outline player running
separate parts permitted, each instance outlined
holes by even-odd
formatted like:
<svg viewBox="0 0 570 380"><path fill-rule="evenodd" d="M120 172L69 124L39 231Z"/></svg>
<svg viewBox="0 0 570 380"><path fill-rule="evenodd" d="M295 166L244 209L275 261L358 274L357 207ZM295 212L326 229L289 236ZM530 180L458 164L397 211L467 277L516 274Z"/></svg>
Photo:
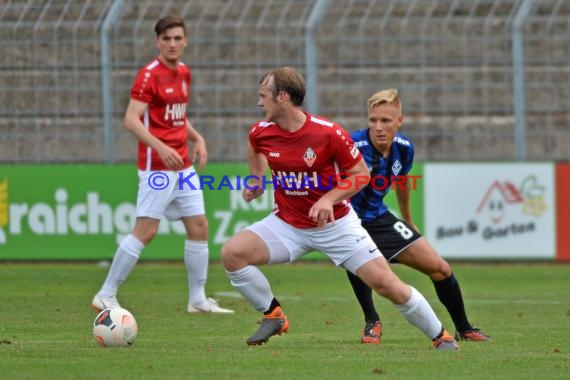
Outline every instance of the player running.
<svg viewBox="0 0 570 380"><path fill-rule="evenodd" d="M452 271L450 266L418 231L412 220L410 204L410 181L404 179L412 167L414 152L413 143L398 131L402 123L401 104L398 92L395 88L376 92L368 100L368 128L353 132L351 136L363 157L371 173L372 181L360 192L351 197L351 204L361 220L363 226L388 262L397 262L408 266L428 275L433 282L438 298L448 311L454 323L456 329L455 340L487 341L491 338L470 323L466 314L460 286ZM349 271L346 272L364 314L365 324L361 339L361 343L380 343L382 328L380 318L374 306L371 289L359 278ZM384 198L392 186L392 180L403 180L394 185L402 220L392 214L384 203Z"/></svg>
<svg viewBox="0 0 570 380"><path fill-rule="evenodd" d="M270 215L230 238L222 248L221 259L233 286L257 310L264 313L264 317L258 330L246 340L248 345L259 345L268 341L271 336L288 331L289 322L263 273L258 269L260 265L292 262L311 251L316 250L324 253L336 264L360 277L377 292L391 301L406 319L432 340L438 350L455 350L460 349L453 337L448 334L425 299L417 290L401 281L392 271L348 204L347 199L363 188L369 179L369 171L361 155L346 132L340 125L303 111L301 107L305 94L304 79L292 68L284 67L265 74L260 81L258 105L266 112L265 120L254 124L250 129L248 160L251 174L259 179L255 184L257 188L244 189L243 196L246 201L251 201L263 193L265 171L268 165L277 184L275 191L275 209ZM337 175L340 171L347 174L346 181L353 186L338 187ZM331 178L331 184L319 183L319 178ZM301 185L294 179L303 178Z"/></svg>

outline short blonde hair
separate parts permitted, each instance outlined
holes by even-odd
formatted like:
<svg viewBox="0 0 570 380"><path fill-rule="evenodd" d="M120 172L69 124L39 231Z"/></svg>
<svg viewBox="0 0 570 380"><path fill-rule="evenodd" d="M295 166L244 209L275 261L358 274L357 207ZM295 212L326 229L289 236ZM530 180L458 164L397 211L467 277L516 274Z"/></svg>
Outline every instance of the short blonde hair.
<svg viewBox="0 0 570 380"><path fill-rule="evenodd" d="M367 100L368 111L370 111L377 106L381 104L392 104L397 105L399 109L401 114L401 103L398 91L397 89L386 89L375 93L369 98Z"/></svg>

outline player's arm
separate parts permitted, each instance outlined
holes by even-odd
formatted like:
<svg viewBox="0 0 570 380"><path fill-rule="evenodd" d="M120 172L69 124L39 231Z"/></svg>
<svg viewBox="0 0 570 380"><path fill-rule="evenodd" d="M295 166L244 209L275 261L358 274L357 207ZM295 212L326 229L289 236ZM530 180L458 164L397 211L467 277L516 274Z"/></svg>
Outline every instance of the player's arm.
<svg viewBox="0 0 570 380"><path fill-rule="evenodd" d="M404 182L395 187L396 196L401 215L403 220L409 224L415 229L418 230L418 229L413 222L412 218L410 202L410 193L411 189L410 182L407 178Z"/></svg>
<svg viewBox="0 0 570 380"><path fill-rule="evenodd" d="M343 173L346 175L339 183L336 187L330 190L321 197L311 208L309 212L309 217L321 227L330 222L334 222L334 217L333 206L338 203L350 197L366 187L370 180L370 173L365 161L361 158L359 162L349 170Z"/></svg>
<svg viewBox="0 0 570 380"><path fill-rule="evenodd" d="M188 119L186 124L188 135L188 140L194 143L194 145L191 158L192 162L196 162L197 157L199 161L199 165L198 170L202 170L207 162L207 151L206 144L204 139L198 131L193 127Z"/></svg>
<svg viewBox="0 0 570 380"><path fill-rule="evenodd" d="M174 170L182 168L184 164L183 160L177 152L154 136L146 129L141 121L141 117L147 110L148 104L134 99L130 99L126 112L124 120L124 125L127 130L137 137L138 140L155 150L167 167Z"/></svg>
<svg viewBox="0 0 570 380"><path fill-rule="evenodd" d="M263 184L264 184L263 179L267 166L267 160L263 154L255 150L250 141L248 144L248 162L250 174L255 178L248 182L248 186L251 189L244 188L242 192L243 199L248 202L259 197L264 193Z"/></svg>

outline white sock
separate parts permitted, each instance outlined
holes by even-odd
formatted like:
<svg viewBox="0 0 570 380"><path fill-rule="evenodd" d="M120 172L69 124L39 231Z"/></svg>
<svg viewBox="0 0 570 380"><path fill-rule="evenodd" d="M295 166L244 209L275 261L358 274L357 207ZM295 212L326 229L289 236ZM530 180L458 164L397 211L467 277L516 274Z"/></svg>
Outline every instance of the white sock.
<svg viewBox="0 0 570 380"><path fill-rule="evenodd" d="M267 279L261 271L256 267L250 265L233 272L226 271L227 274L231 281L232 286L257 310L263 312L268 310L274 297Z"/></svg>
<svg viewBox="0 0 570 380"><path fill-rule="evenodd" d="M110 268L105 281L101 289L98 294L103 297L115 296L121 283L127 278L137 262L141 252L144 248L144 244L130 233L120 243L115 254Z"/></svg>
<svg viewBox="0 0 570 380"><path fill-rule="evenodd" d="M206 300L205 287L207 278L209 259L208 243L204 241L194 241L186 240L184 248L184 261L188 276L189 296L189 303L195 305L199 305Z"/></svg>
<svg viewBox="0 0 570 380"><path fill-rule="evenodd" d="M410 286L411 290L411 295L409 300L403 305L394 305L410 323L418 328L431 339L436 338L440 333L442 329L442 324L437 317L429 304L422 294L413 287Z"/></svg>

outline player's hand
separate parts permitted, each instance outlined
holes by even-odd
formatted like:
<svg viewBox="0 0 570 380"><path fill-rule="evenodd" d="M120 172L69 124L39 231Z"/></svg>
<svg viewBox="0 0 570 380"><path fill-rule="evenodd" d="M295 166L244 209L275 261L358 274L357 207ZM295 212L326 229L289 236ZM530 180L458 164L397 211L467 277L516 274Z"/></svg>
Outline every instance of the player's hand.
<svg viewBox="0 0 570 380"><path fill-rule="evenodd" d="M160 158L167 167L172 170L177 170L182 169L184 165L184 161L178 153L172 148L165 145L158 150L157 151Z"/></svg>
<svg viewBox="0 0 570 380"><path fill-rule="evenodd" d="M207 162L207 151L205 142L203 139L199 139L194 142L194 145L192 155L192 162L195 163L198 157L198 159L199 165L197 169L199 172L203 169Z"/></svg>
<svg viewBox="0 0 570 380"><path fill-rule="evenodd" d="M311 208L309 212L309 218L315 222L316 222L318 227L321 228L325 226L329 222L335 222L334 215L333 206L333 202L325 198L320 198Z"/></svg>
<svg viewBox="0 0 570 380"><path fill-rule="evenodd" d="M258 187L254 189L249 189L245 188L243 189L242 194L243 199L247 202L250 202L255 199L261 196L264 192L263 188L259 187Z"/></svg>

